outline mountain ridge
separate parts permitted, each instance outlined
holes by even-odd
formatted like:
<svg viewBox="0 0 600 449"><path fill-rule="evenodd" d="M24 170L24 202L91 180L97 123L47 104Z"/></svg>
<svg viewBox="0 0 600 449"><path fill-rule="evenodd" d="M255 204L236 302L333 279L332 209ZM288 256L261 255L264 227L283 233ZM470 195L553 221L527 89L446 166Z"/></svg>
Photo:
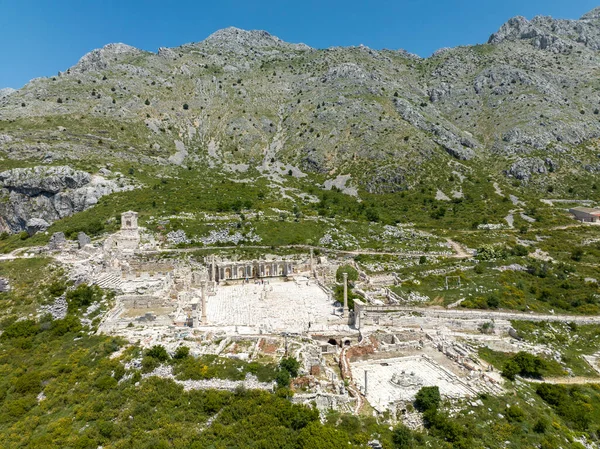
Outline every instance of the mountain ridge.
<svg viewBox="0 0 600 449"><path fill-rule="evenodd" d="M573 170L585 179L600 171L596 149L600 135L600 55L595 37L600 36L600 24L593 10L583 21L566 21L547 18L511 19L494 34L493 43L447 49L423 60L398 50L374 50L363 46L314 49L302 44L289 44L266 32L229 28L217 31L203 41L149 53L124 44L111 44L84 55L76 65L55 77L37 79L0 101L0 153L14 164L89 164L102 167L106 162L146 166L208 169L234 177L255 171L285 184L287 172L293 179L309 175L331 186L340 174L348 179L343 188L370 193L397 193L433 181L427 170L438 171L441 180L454 163L468 164L469 170L508 184L515 178L529 189L543 191L556 184L557 193L569 189ZM575 24L580 27L578 35L564 36Z"/></svg>

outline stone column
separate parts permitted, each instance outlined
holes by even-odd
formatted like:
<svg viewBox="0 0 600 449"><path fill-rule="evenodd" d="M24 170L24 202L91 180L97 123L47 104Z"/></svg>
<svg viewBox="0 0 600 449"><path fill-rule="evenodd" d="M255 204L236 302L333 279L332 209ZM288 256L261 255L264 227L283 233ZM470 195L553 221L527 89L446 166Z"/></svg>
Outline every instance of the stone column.
<svg viewBox="0 0 600 449"><path fill-rule="evenodd" d="M207 321L206 300L206 282L202 280L201 285L201 305L202 309L201 324L204 325L208 325Z"/></svg>
<svg viewBox="0 0 600 449"><path fill-rule="evenodd" d="M348 317L349 315L348 302L348 298L347 281L348 275L345 271L343 274L344 298L343 311L343 317Z"/></svg>
<svg viewBox="0 0 600 449"><path fill-rule="evenodd" d="M311 247L310 252L310 273L312 277L314 274L314 261L313 257L314 257L313 249Z"/></svg>
<svg viewBox="0 0 600 449"><path fill-rule="evenodd" d="M212 265L211 263L212 281L215 282L216 282L216 272L215 261L215 257L216 256L212 255Z"/></svg>

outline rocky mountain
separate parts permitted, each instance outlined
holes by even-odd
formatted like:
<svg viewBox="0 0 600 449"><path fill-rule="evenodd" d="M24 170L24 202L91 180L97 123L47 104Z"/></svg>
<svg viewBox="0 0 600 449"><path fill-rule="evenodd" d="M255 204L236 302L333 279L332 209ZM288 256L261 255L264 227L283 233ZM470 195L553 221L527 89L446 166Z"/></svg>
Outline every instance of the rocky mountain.
<svg viewBox="0 0 600 449"><path fill-rule="evenodd" d="M0 90L0 99L7 97L16 91L15 89L9 88L3 88L1 89Z"/></svg>
<svg viewBox="0 0 600 449"><path fill-rule="evenodd" d="M600 130L600 7L576 20L514 17L491 36L487 44L441 50L426 60L401 50L375 50L364 47L314 49L302 44L289 44L263 31L248 31L232 28L218 31L203 41L151 53L123 44L111 44L87 54L74 66L55 77L35 79L18 91L0 97L0 149L6 160L43 164L87 164L93 172L107 162L162 167L205 167L215 172L232 173L256 170L264 176L315 176L330 183L339 175L346 175L352 188L371 193L399 192L431 179L432 167L438 177L447 177L456 161L486 177L509 183L513 178L543 189L550 173L556 179L567 179L574 171L584 177L600 171L597 147Z"/></svg>
<svg viewBox="0 0 600 449"><path fill-rule="evenodd" d="M48 228L52 222L85 210L95 205L102 196L113 193L126 190L130 188L123 179L110 180L100 175L91 176L88 172L76 170L66 166L49 167L39 166L34 168L16 169L0 172L0 182L3 186L0 190L0 232L15 232L25 230L32 234ZM114 175L108 171L104 170L103 175Z"/></svg>

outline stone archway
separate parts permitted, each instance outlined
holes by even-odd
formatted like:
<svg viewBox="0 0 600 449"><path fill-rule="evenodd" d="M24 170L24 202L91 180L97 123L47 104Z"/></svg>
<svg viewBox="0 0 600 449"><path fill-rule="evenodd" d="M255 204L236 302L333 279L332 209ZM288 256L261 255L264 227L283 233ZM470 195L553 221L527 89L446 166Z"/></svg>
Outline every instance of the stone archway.
<svg viewBox="0 0 600 449"><path fill-rule="evenodd" d="M231 269L229 268L225 268L225 279L231 279L232 277Z"/></svg>
<svg viewBox="0 0 600 449"><path fill-rule="evenodd" d="M265 276L271 276L271 268L268 264L266 267L265 265Z"/></svg>
<svg viewBox="0 0 600 449"><path fill-rule="evenodd" d="M244 267L239 267L238 270L238 278L245 278L246 276Z"/></svg>

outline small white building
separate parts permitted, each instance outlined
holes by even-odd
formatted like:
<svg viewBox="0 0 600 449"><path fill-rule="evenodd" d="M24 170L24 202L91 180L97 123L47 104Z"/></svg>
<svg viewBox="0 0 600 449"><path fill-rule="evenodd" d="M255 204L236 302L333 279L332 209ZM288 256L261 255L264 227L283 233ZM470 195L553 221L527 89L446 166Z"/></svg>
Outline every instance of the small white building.
<svg viewBox="0 0 600 449"><path fill-rule="evenodd" d="M121 227L120 231L108 238L105 242L104 249L110 251L119 251L123 253L132 253L139 249L140 239L140 234L138 226L138 213L133 211L128 211L121 214Z"/></svg>

